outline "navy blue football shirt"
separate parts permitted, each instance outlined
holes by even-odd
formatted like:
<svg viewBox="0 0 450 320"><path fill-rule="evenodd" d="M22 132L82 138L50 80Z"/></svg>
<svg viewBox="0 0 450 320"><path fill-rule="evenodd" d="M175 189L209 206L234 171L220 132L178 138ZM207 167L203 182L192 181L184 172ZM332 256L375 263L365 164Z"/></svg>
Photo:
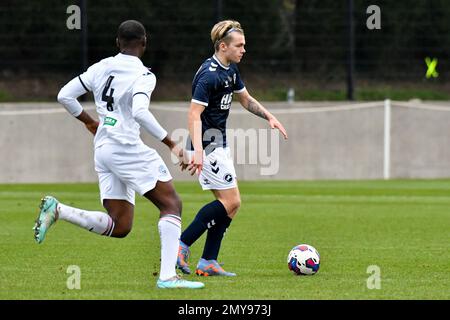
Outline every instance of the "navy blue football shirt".
<svg viewBox="0 0 450 320"><path fill-rule="evenodd" d="M232 100L233 93L238 93L244 91L245 87L240 77L239 71L236 64L230 64L228 67L221 64L217 57L214 56L205 60L195 75L192 86L192 102L205 106L205 108L201 116L202 125L203 147L205 149L209 146L214 147L227 147L226 132L226 124ZM191 150L193 150L192 143Z"/></svg>

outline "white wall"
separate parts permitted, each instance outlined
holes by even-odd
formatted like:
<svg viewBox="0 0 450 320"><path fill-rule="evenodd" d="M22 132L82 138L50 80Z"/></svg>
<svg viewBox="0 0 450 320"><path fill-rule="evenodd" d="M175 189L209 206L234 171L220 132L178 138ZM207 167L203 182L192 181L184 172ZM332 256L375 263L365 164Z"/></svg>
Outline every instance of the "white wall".
<svg viewBox="0 0 450 320"><path fill-rule="evenodd" d="M288 131L289 139L285 140L279 135L272 147L267 143L260 145L265 134L270 142L270 132L265 121L247 112L234 102L228 124L229 129L241 129L241 134L231 142L238 179L243 180L274 179L383 179L383 157L384 115L383 102L349 106L342 103L264 103L278 118ZM93 154L92 135L84 128L83 124L68 114L62 106L56 103L33 103L7 104L0 104L0 142L1 150L0 183L31 182L97 182L97 177L93 168ZM432 109L420 109L397 106L393 102L391 132L391 178L429 178L450 177L450 151L449 147L450 131L450 109L448 105ZM186 132L188 103L153 103L150 109L169 133ZM143 141L160 152L176 180L194 180L188 174L179 172L178 167L172 164L168 148L143 132ZM95 114L92 103L86 103L85 107L91 114ZM265 171L273 174L263 175ZM253 136L256 140L248 141Z"/></svg>

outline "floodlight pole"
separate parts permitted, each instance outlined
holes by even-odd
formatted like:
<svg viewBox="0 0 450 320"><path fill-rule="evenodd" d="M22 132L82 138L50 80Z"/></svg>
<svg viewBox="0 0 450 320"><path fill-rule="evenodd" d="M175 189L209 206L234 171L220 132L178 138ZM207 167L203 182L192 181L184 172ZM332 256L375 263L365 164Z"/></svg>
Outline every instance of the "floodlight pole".
<svg viewBox="0 0 450 320"><path fill-rule="evenodd" d="M353 79L354 73L354 19L353 15L354 9L354 5L353 0L347 0L347 9L348 17L347 15L348 23L348 42L347 65L347 99L353 101L354 99L354 77Z"/></svg>

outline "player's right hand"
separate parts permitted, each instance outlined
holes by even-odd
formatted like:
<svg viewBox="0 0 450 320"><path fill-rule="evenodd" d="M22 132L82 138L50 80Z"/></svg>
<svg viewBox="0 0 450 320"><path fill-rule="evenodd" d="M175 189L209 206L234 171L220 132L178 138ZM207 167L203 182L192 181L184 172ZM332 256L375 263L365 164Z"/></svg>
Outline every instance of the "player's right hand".
<svg viewBox="0 0 450 320"><path fill-rule="evenodd" d="M193 175L194 175L196 172L199 176L203 167L203 150L200 151L195 151L194 154L193 158L187 168L190 174Z"/></svg>
<svg viewBox="0 0 450 320"><path fill-rule="evenodd" d="M95 122L86 123L85 125L88 130L95 136L95 135L97 131L98 125L99 127L99 122L97 121L93 121Z"/></svg>

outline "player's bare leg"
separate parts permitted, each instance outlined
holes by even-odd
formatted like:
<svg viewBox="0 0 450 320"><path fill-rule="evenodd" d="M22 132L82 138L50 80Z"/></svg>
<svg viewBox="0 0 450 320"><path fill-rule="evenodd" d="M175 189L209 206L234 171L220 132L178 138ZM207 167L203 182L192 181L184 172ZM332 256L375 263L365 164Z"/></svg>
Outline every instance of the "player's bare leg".
<svg viewBox="0 0 450 320"><path fill-rule="evenodd" d="M132 228L134 215L134 205L125 200L110 199L106 199L102 202L109 215L112 219L115 225L110 236L120 238L126 237Z"/></svg>
<svg viewBox="0 0 450 320"><path fill-rule="evenodd" d="M227 212L228 218L229 216L232 220L234 217L237 213L240 207L241 203L240 192L237 186L236 188L221 190L212 190L213 193L217 200L219 200L224 206Z"/></svg>

